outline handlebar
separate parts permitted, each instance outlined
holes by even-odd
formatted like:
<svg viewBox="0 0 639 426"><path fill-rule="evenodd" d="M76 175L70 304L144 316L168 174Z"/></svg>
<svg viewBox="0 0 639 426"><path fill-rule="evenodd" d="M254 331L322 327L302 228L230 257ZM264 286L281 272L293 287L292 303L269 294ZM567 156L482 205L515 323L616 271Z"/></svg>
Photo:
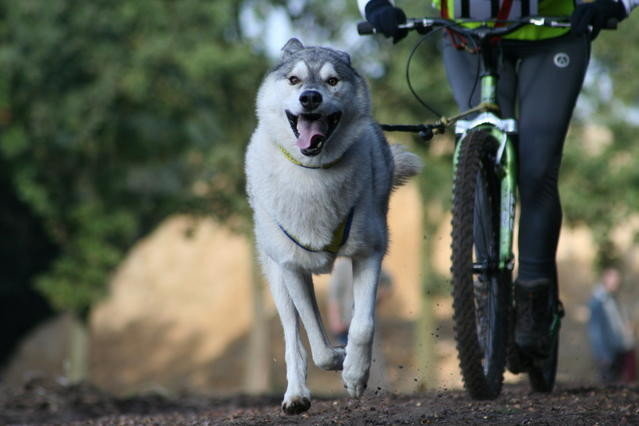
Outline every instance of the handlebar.
<svg viewBox="0 0 639 426"><path fill-rule="evenodd" d="M452 20L440 18L430 18L408 19L405 24L400 24L398 28L408 30L415 30L424 35L436 28L446 28L479 41L482 46L487 45L492 38L507 35L526 25L530 25L559 28L571 28L569 17L527 17L515 20ZM433 124L403 125L380 125L384 131L394 131L418 133L421 138L426 141L432 139L433 135L444 133L447 126L472 111L472 109L457 116L449 118L443 118ZM357 23L357 30L360 35L376 34L376 30L371 23L366 21ZM612 17L603 29L616 29L619 21ZM480 26L472 28L461 26L468 23L472 23ZM488 70L495 64L490 63ZM490 58L483 58L487 63Z"/></svg>
<svg viewBox="0 0 639 426"><path fill-rule="evenodd" d="M530 25L559 28L570 28L569 17L526 17L516 20L452 20L440 18L412 18L407 20L405 24L400 24L397 28L409 30L415 30L421 33L426 33L437 27L448 28L461 34L482 39L507 35L526 25ZM374 26L366 21L357 23L357 30L360 35L368 35L377 33ZM618 20L614 18L610 18L606 24L605 29L616 29L618 24ZM468 28L461 25L467 23L479 24L478 28ZM490 27L489 24L496 24L501 26Z"/></svg>

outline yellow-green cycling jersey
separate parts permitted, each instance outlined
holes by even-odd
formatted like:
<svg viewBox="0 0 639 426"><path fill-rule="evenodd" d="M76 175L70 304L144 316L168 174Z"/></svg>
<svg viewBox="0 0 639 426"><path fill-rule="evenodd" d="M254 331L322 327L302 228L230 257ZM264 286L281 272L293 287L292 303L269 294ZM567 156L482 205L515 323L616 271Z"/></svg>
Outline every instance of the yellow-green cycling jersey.
<svg viewBox="0 0 639 426"><path fill-rule="evenodd" d="M490 17L504 19L525 16L534 16L569 17L575 9L575 0L493 0L448 0L442 5L442 0L433 0L433 6L442 12L442 16L448 18L490 19ZM566 28L555 28L527 25L503 38L525 40L542 40L562 36L570 30ZM492 13L485 11L492 7ZM470 27L478 25L466 24Z"/></svg>

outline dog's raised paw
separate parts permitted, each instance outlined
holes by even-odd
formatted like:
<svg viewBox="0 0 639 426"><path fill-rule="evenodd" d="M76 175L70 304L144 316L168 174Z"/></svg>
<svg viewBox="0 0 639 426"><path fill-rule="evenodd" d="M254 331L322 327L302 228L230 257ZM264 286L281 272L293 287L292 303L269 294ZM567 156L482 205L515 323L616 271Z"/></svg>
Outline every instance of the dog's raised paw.
<svg viewBox="0 0 639 426"><path fill-rule="evenodd" d="M333 368L330 369L332 370L342 370L343 368L343 364L346 354L345 348L343 347L338 347L334 348L334 361Z"/></svg>
<svg viewBox="0 0 639 426"><path fill-rule="evenodd" d="M286 415L294 415L299 414L310 409L311 403L309 399L305 397L297 397L290 401L286 401L282 403L282 409Z"/></svg>
<svg viewBox="0 0 639 426"><path fill-rule="evenodd" d="M327 355L316 362L317 366L325 370L329 370L334 371L343 369L343 364L345 357L346 353L344 347L336 347L331 349L331 351L327 353Z"/></svg>

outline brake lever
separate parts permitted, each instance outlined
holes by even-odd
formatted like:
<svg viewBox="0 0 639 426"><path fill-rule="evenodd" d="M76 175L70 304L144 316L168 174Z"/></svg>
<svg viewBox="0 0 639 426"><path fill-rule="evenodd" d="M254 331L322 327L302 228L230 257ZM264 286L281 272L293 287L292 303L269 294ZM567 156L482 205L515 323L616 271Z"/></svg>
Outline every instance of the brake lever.
<svg viewBox="0 0 639 426"><path fill-rule="evenodd" d="M415 22L413 26L417 33L421 35L424 35L429 34L432 30L433 32L433 27L431 26L425 26L422 21L418 21L420 22Z"/></svg>

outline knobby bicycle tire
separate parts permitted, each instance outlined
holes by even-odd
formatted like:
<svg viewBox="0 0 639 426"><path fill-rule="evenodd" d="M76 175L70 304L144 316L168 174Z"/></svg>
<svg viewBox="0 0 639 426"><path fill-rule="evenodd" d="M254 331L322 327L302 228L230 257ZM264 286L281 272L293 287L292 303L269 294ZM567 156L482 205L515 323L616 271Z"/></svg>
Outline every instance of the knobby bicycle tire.
<svg viewBox="0 0 639 426"><path fill-rule="evenodd" d="M486 130L474 130L461 141L454 176L452 211L452 258L451 271L455 334L460 368L466 389L471 397L477 399L492 399L498 396L502 387L508 341L508 322L511 306L511 274L509 270L499 270L500 183L496 174L495 159L498 143Z"/></svg>

